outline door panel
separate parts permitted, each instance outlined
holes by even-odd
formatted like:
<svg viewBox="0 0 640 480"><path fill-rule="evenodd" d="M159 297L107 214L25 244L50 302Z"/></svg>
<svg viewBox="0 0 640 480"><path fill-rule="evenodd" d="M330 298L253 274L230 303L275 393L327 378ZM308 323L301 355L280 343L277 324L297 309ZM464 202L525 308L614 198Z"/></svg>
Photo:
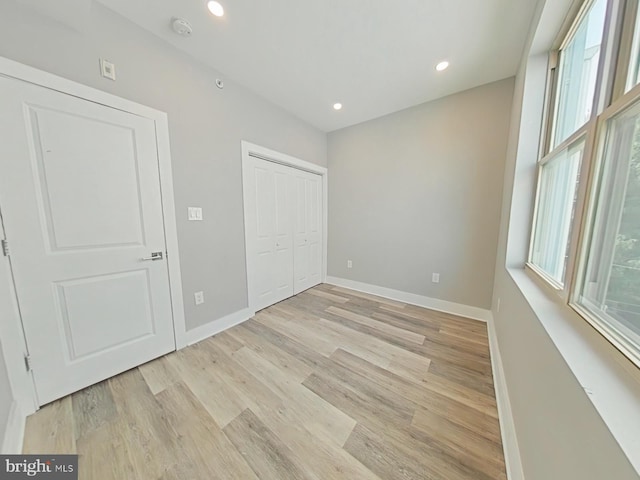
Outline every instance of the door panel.
<svg viewBox="0 0 640 480"><path fill-rule="evenodd" d="M276 294L276 302L282 300L291 296L293 289L293 280L292 276L293 262L293 256L291 236L291 223L290 203L291 199L290 186L290 178L286 171L276 167L274 174L275 188L275 213L276 217L275 234L275 262L274 275Z"/></svg>
<svg viewBox="0 0 640 480"><path fill-rule="evenodd" d="M321 283L322 251L321 207L322 203L321 176L297 170L295 174L296 194L296 212L294 268L295 272L294 289L295 294Z"/></svg>
<svg viewBox="0 0 640 480"><path fill-rule="evenodd" d="M309 277L310 286L318 285L321 281L322 259L322 250L321 246L322 238L322 226L321 203L322 199L321 182L321 178L317 175L310 175L307 180L308 192L307 190L308 200L308 219L309 269L308 273Z"/></svg>
<svg viewBox="0 0 640 480"><path fill-rule="evenodd" d="M264 168L256 167L254 170L256 198L256 236L258 240L263 241L269 240L273 234L274 210L272 201L274 194L273 173Z"/></svg>
<svg viewBox="0 0 640 480"><path fill-rule="evenodd" d="M273 181L273 173L267 169L256 166L252 172L253 182L255 193L255 231L254 236L256 249L255 253L256 263L256 290L259 304L271 301L275 294L270 273L272 272L274 267L273 244L273 226L275 218L273 207L274 188Z"/></svg>
<svg viewBox="0 0 640 480"><path fill-rule="evenodd" d="M167 265L165 261L142 261L154 251L166 252L154 121L27 83L0 77L0 158L3 174L0 178L0 196L6 233L11 243L11 263L28 347L33 360L33 373L38 399L41 405L145 362L175 349Z"/></svg>
<svg viewBox="0 0 640 480"><path fill-rule="evenodd" d="M294 268L295 275L294 282L294 293L296 294L308 288L309 281L308 277L309 269L308 221L307 200L307 183L304 172L294 172L295 195L295 203L294 207L296 212L295 235L294 239L295 243Z"/></svg>
<svg viewBox="0 0 640 480"><path fill-rule="evenodd" d="M249 205L247 211L247 235L253 239L247 246L254 261L253 284L250 289L255 298L254 309L259 310L289 297L293 294L293 255L290 234L291 227L289 178L281 166L258 160L253 158L248 166L249 170L246 180Z"/></svg>
<svg viewBox="0 0 640 480"><path fill-rule="evenodd" d="M135 149L134 130L130 127L111 124L97 120L89 120L67 112L46 110L29 106L28 111L30 123L29 142L33 145L35 182L40 185L43 209L40 213L47 226L48 245L51 251L112 246L139 245L144 243L139 201L140 197L139 174ZM72 143L67 140L74 137L81 138L83 142ZM86 144L91 145L91 156L86 155ZM80 197L85 203L77 202Z"/></svg>
<svg viewBox="0 0 640 480"><path fill-rule="evenodd" d="M63 324L68 357L69 361L75 361L89 355L97 354L130 341L135 341L155 333L155 324L152 305L148 271L143 269L124 273L103 275L54 283L60 310L59 314ZM104 325L109 325L109 329L100 328ZM102 332L99 336L94 333L98 331Z"/></svg>

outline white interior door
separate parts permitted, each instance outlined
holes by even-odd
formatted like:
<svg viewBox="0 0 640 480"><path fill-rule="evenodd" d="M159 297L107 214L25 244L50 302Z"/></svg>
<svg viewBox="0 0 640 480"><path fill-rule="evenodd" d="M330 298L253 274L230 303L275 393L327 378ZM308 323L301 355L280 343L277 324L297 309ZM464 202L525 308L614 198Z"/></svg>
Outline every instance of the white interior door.
<svg viewBox="0 0 640 480"><path fill-rule="evenodd" d="M0 77L0 159L2 170L0 177L0 205L10 248L10 257L39 403L43 404L145 362L175 349L160 190L155 125L152 120L17 80ZM157 251L162 259L146 260Z"/></svg>
<svg viewBox="0 0 640 480"><path fill-rule="evenodd" d="M254 309L259 310L293 295L293 261L290 201L291 203L290 177L285 167L257 159L251 158L245 174L245 185L248 204L246 210L247 219L246 224L248 241L247 245L254 274L250 292L254 299Z"/></svg>
<svg viewBox="0 0 640 480"><path fill-rule="evenodd" d="M294 236L294 290L295 294L321 283L322 257L322 183L321 176L307 172L292 169L295 195L294 207L295 211Z"/></svg>

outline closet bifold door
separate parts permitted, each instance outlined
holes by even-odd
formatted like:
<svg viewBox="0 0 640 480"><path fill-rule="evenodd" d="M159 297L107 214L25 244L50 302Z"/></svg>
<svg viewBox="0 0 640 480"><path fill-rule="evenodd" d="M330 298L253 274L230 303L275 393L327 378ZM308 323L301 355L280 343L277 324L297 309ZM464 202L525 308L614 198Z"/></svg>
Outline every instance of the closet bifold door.
<svg viewBox="0 0 640 480"><path fill-rule="evenodd" d="M291 175L287 167L270 162L252 158L247 183L248 214L247 230L248 238L252 240L246 243L253 261L253 294L255 298L255 309L259 310L292 296L293 292L293 266L292 213L291 209L292 199Z"/></svg>
<svg viewBox="0 0 640 480"><path fill-rule="evenodd" d="M252 308L258 311L321 283L322 279L323 251L323 176L266 160L250 157L246 166L245 181L247 257Z"/></svg>
<svg viewBox="0 0 640 480"><path fill-rule="evenodd" d="M322 255L322 176L296 169L292 169L292 174L294 202L293 208L295 213L293 242L294 246L294 295L321 283Z"/></svg>

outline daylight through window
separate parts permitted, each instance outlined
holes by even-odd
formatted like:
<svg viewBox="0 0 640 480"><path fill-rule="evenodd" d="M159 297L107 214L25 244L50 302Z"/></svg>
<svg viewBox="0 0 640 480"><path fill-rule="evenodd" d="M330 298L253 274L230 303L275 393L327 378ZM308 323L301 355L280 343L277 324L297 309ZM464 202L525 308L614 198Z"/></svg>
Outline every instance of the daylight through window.
<svg viewBox="0 0 640 480"><path fill-rule="evenodd" d="M590 0L585 3L551 59L557 58L557 64L550 64L548 92L549 113L543 143L547 148L538 162L538 182L528 267L532 274L538 276L636 364L640 367L640 11L637 0Z"/></svg>

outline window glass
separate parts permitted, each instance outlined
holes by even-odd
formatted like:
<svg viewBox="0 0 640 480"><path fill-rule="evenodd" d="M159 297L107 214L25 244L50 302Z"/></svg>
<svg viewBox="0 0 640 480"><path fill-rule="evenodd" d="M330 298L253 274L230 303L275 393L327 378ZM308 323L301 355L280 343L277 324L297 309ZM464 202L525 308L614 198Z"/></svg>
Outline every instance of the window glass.
<svg viewBox="0 0 640 480"><path fill-rule="evenodd" d="M634 33L631 50L631 54L629 59L628 76L625 92L628 91L640 82L640 9L639 7L636 16Z"/></svg>
<svg viewBox="0 0 640 480"><path fill-rule="evenodd" d="M579 302L616 331L640 346L640 101L634 107L619 114L607 123L608 131L595 203L596 207L588 252L584 277L581 283Z"/></svg>
<svg viewBox="0 0 640 480"><path fill-rule="evenodd" d="M587 13L581 20L569 41L560 53L560 64L558 86L558 96L554 126L553 144L554 148L571 136L591 118L604 28L606 13L606 0L596 0L591 5Z"/></svg>
<svg viewBox="0 0 640 480"><path fill-rule="evenodd" d="M560 285L564 283L569 236L573 214L581 161L584 148L584 141L580 140L577 144L554 155L540 167L539 189L533 240L530 258L531 263Z"/></svg>

